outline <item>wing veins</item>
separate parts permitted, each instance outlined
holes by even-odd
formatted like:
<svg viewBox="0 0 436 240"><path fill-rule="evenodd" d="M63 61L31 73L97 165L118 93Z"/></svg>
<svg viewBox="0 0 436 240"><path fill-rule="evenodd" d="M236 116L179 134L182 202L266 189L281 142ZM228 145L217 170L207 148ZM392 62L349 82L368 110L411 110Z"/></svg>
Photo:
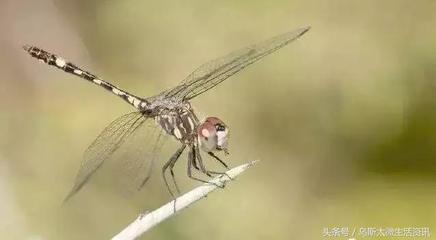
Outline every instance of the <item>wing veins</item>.
<svg viewBox="0 0 436 240"><path fill-rule="evenodd" d="M175 97L184 100L189 100L201 94L235 74L247 66L253 63L283 47L301 36L311 28L306 27L273 37L264 41L232 52L223 57L211 61L200 66L186 78L182 82L180 85L171 90L164 92L167 97Z"/></svg>
<svg viewBox="0 0 436 240"><path fill-rule="evenodd" d="M138 112L134 112L125 115L115 120L107 127L101 133L88 148L85 152L83 160L75 181L74 186L68 194L64 201L65 202L67 201L85 185L93 174L101 167L105 160L109 158L113 152L115 152L129 136L147 120L142 114ZM97 149L99 144L102 144L101 140L103 140L107 137L104 135L114 127L118 128L113 132L111 132L107 139L115 140L108 142L101 149ZM95 149L101 154L99 155L92 156ZM127 118L128 121L118 125L121 120L125 120ZM125 127L130 124L130 126L126 128ZM139 114L138 117L134 115ZM115 138L111 139L111 138L115 136ZM90 155L92 157L86 157ZM119 132L120 128L122 130ZM129 116L132 115L133 117Z"/></svg>

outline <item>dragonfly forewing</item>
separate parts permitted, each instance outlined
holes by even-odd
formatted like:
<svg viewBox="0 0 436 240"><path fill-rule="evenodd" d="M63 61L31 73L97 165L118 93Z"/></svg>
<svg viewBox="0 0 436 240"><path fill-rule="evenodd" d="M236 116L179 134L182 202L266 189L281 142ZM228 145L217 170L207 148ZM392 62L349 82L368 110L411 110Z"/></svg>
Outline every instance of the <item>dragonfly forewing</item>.
<svg viewBox="0 0 436 240"><path fill-rule="evenodd" d="M232 52L224 57L218 58L202 65L193 72L187 77L176 87L171 90L161 93L168 97L173 97L185 100L189 100L212 88L249 65L285 46L298 38L308 31L311 27L304 27L269 39L263 42Z"/></svg>

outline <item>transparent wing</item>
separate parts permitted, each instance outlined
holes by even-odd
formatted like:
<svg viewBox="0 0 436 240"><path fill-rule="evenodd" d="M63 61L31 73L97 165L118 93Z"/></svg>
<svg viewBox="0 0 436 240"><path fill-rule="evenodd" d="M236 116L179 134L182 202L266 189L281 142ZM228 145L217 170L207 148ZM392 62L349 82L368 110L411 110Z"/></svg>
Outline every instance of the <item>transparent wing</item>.
<svg viewBox="0 0 436 240"><path fill-rule="evenodd" d="M130 136L141 126L149 119L140 112L133 112L128 114L127 114L120 117L115 120L105 128L102 132L87 149L84 154L84 158L78 173L73 187L65 199L66 201L79 191L90 178L102 165L126 140Z"/></svg>
<svg viewBox="0 0 436 240"><path fill-rule="evenodd" d="M259 60L269 54L283 47L301 36L308 31L311 27L304 27L272 38L265 41L233 52L223 57L211 61L202 65L181 82L182 83L175 88L163 93L168 97L174 97L179 99L188 100L193 98L210 89L249 65Z"/></svg>
<svg viewBox="0 0 436 240"><path fill-rule="evenodd" d="M139 190L142 188L149 179L155 162L159 159L162 148L168 138L168 135L164 133L162 129L158 127L155 127L153 132L151 133L151 137L147 138L146 145L151 147L143 155L138 158L137 164L130 166L132 169L134 174L132 174L133 177L132 182L134 189Z"/></svg>

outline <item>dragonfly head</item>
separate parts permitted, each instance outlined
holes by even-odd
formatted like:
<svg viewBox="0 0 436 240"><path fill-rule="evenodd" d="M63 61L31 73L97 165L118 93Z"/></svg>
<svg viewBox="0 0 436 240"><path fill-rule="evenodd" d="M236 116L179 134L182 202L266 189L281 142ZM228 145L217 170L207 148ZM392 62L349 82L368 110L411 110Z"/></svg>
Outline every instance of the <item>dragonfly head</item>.
<svg viewBox="0 0 436 240"><path fill-rule="evenodd" d="M228 127L221 120L215 117L207 117L205 121L198 126L197 131L198 138L201 149L206 152L219 151L223 151L228 154L227 148L228 142L228 132L229 134Z"/></svg>

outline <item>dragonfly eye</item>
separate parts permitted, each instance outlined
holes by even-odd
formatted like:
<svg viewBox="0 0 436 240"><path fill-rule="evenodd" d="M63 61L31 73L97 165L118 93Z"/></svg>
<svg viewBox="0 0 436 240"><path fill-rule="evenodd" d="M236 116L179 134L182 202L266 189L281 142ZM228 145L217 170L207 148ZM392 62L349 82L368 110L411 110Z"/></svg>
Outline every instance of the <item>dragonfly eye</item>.
<svg viewBox="0 0 436 240"><path fill-rule="evenodd" d="M219 131L225 131L225 126L221 124L216 124L216 130Z"/></svg>

